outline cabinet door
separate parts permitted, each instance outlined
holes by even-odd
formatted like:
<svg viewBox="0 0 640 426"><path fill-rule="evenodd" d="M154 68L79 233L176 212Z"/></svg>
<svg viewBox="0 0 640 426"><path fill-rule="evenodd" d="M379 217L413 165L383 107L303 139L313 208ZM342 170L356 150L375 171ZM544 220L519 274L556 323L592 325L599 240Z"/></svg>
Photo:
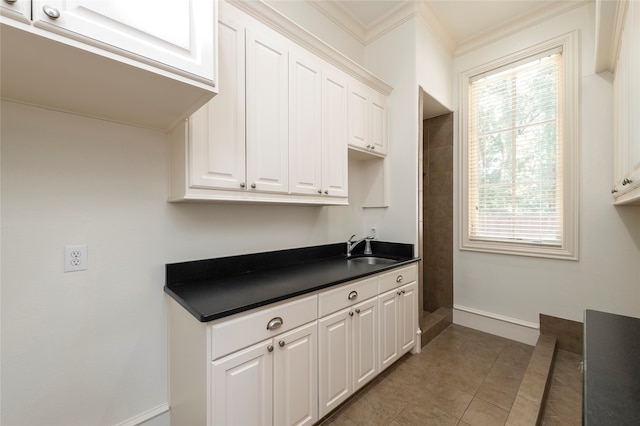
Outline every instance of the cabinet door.
<svg viewBox="0 0 640 426"><path fill-rule="evenodd" d="M270 29L262 27L255 31L246 31L246 65L247 161L247 182L250 190L283 193L288 193L288 41Z"/></svg>
<svg viewBox="0 0 640 426"><path fill-rule="evenodd" d="M215 47L217 2L209 0L157 0L135 1L116 0L106 1L84 0L33 0L33 16L35 25L102 48L116 52L170 71L186 74L205 83L217 86L215 75L217 68L214 51ZM59 13L59 17L53 18L45 11L54 9Z"/></svg>
<svg viewBox="0 0 640 426"><path fill-rule="evenodd" d="M376 376L378 372L377 357L377 337L378 333L377 300L375 297L354 306L353 309L354 314L353 319L353 382L354 391L358 390Z"/></svg>
<svg viewBox="0 0 640 426"><path fill-rule="evenodd" d="M399 308L398 297L399 290L394 289L379 296L378 300L380 315L379 326L380 372L397 360L400 355L398 333Z"/></svg>
<svg viewBox="0 0 640 426"><path fill-rule="evenodd" d="M387 121L386 98L381 94L376 92L371 94L370 111L370 147L372 151L378 154L386 154L387 144Z"/></svg>
<svg viewBox="0 0 640 426"><path fill-rule="evenodd" d="M289 154L290 192L294 194L302 194L317 195L322 192L322 132L322 77L320 65L314 58L300 52L292 52L290 56L289 79Z"/></svg>
<svg viewBox="0 0 640 426"><path fill-rule="evenodd" d="M244 75L245 71L244 42L244 27L235 20L221 16L218 24L219 56L220 62L219 77L222 90L207 104L189 118L189 140L190 188L204 188L240 190L245 184L245 92Z"/></svg>
<svg viewBox="0 0 640 426"><path fill-rule="evenodd" d="M16 0L12 2L4 0L0 3L0 15L9 17L9 18L26 23L29 23L31 19L31 0Z"/></svg>
<svg viewBox="0 0 640 426"><path fill-rule="evenodd" d="M319 367L318 371L319 389L319 417L323 417L347 399L352 393L352 367L351 363L353 346L352 341L352 330L350 313L351 307L322 318L318 321L319 327Z"/></svg>
<svg viewBox="0 0 640 426"><path fill-rule="evenodd" d="M368 94L364 86L351 80L348 87L348 141L349 145L362 149L367 149L369 138L368 131L369 127Z"/></svg>
<svg viewBox="0 0 640 426"><path fill-rule="evenodd" d="M346 77L336 71L323 73L322 82L323 104L322 133L322 192L326 195L337 197L348 197L348 124L347 101L348 90Z"/></svg>
<svg viewBox="0 0 640 426"><path fill-rule="evenodd" d="M312 425L318 420L317 365L317 321L298 328L274 338L275 355L274 359L273 424L278 425Z"/></svg>
<svg viewBox="0 0 640 426"><path fill-rule="evenodd" d="M399 311L400 315L398 324L399 330L400 348L401 354L403 354L410 350L415 346L415 342L417 326L417 282L413 282L400 287L401 293L399 297L400 308Z"/></svg>
<svg viewBox="0 0 640 426"><path fill-rule="evenodd" d="M217 425L268 425L272 423L272 410L273 402L272 398L273 358L272 354L268 349L272 341L268 340L232 354L213 363L213 374L211 398L210 403L212 408L211 417L211 423Z"/></svg>

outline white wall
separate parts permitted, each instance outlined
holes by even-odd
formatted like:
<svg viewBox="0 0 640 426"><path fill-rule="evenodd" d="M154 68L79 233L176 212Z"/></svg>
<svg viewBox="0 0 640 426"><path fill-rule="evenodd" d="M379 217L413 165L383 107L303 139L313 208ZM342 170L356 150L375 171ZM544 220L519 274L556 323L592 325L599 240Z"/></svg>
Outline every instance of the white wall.
<svg viewBox="0 0 640 426"><path fill-rule="evenodd" d="M580 152L580 261L549 260L454 250L454 303L459 306L521 321L537 324L539 312L571 320L582 321L584 309L589 308L636 316L640 316L640 261L640 212L638 207L612 207L610 192L612 178L612 90L611 75L594 75L594 4L590 3L582 7L454 59L455 146L457 159L460 147L457 85L459 73L472 67L536 43L576 29L580 30L581 60L581 96L582 102ZM459 212L459 177L456 182L455 215ZM459 223L455 221L455 242L459 236ZM457 178L460 164L456 163Z"/></svg>
<svg viewBox="0 0 640 426"><path fill-rule="evenodd" d="M165 296L163 291L165 263L346 241L351 234L363 232L357 193L351 200L354 205L347 207L322 207L214 204L168 204L169 147L164 133L2 101L1 155L2 234L1 295L1 347L2 409L0 423L8 425L61 425L116 424L167 403L167 349ZM63 246L71 244L88 244L89 270L63 273ZM357 182L357 171L354 166L352 179Z"/></svg>
<svg viewBox="0 0 640 426"><path fill-rule="evenodd" d="M415 74L415 26L413 19L385 34L367 46L365 66L394 88L388 99L388 156L385 160L387 169L389 208L374 208L365 210L365 223L377 226L385 231L397 236L399 240L417 244L417 169L418 93Z"/></svg>
<svg viewBox="0 0 640 426"><path fill-rule="evenodd" d="M437 39L422 20L416 20L416 70L418 85L422 87L424 91L446 108L452 109L453 102L452 98L453 88L453 60L452 56L437 40Z"/></svg>

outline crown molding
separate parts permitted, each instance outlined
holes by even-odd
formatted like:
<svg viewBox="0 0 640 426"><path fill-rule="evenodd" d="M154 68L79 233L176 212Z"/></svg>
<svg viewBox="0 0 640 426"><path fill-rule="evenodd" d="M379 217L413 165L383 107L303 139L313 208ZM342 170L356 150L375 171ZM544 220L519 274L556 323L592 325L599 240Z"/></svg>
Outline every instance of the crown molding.
<svg viewBox="0 0 640 426"><path fill-rule="evenodd" d="M397 6L368 26L364 25L361 21L357 19L338 3L324 0L306 0L308 4L320 12L336 25L356 39L360 43L365 46L378 39L413 18L419 17L436 38L440 41L451 54L455 53L456 44L455 40L433 7L426 1L405 1Z"/></svg>
<svg viewBox="0 0 640 426"><path fill-rule="evenodd" d="M354 38L361 44L366 44L366 29L363 24L336 2L319 0L306 0L309 5L316 9L341 29L346 32Z"/></svg>
<svg viewBox="0 0 640 426"><path fill-rule="evenodd" d="M263 1L225 0L228 4L232 5L273 29L299 45L307 49L367 85L388 96L394 88L360 65L303 28L285 16Z"/></svg>
<svg viewBox="0 0 640 426"><path fill-rule="evenodd" d="M425 1L423 2L419 2L419 16L427 27L437 40L441 42L448 52L453 56L457 48L458 44L455 38L448 28L443 24L443 20L439 14L430 2Z"/></svg>
<svg viewBox="0 0 640 426"><path fill-rule="evenodd" d="M621 39L628 2L628 0L612 1L608 1L596 0L596 57L595 72L598 73L605 71L615 72L620 49Z"/></svg>
<svg viewBox="0 0 640 426"><path fill-rule="evenodd" d="M570 1L557 1L542 6L532 11L527 12L505 22L492 27L484 31L464 39L460 41L455 52L455 57L479 48L533 26L546 20L582 6L594 0L572 0Z"/></svg>

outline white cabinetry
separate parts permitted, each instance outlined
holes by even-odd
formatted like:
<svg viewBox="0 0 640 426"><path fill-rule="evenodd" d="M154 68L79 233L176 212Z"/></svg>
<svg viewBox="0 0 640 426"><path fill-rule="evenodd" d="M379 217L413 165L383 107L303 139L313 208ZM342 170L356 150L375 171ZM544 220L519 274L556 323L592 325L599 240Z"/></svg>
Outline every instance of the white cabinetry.
<svg viewBox="0 0 640 426"><path fill-rule="evenodd" d="M84 0L33 0L33 15L34 25L88 43L94 43L101 47L161 66L202 81L211 85L215 84L216 63L213 55L214 31L214 3L206 0L163 0L128 2L114 0L106 1Z"/></svg>
<svg viewBox="0 0 640 426"><path fill-rule="evenodd" d="M205 323L198 321L174 300L170 298L169 313L170 412L172 424L225 425L299 425L312 424L328 414L406 352L419 348L415 333L418 329L416 265L412 264L392 271L349 282L318 293Z"/></svg>
<svg viewBox="0 0 640 426"><path fill-rule="evenodd" d="M247 100L246 109L247 131L247 178L250 189L261 191L280 193L288 193L288 140L288 56L289 42L275 31L265 28L247 30L246 53L247 62L246 69L246 94Z"/></svg>
<svg viewBox="0 0 640 426"><path fill-rule="evenodd" d="M245 37L244 26L235 18L221 15L218 25L219 56L220 60L219 79L222 90L217 94L215 102L210 102L194 113L188 122L187 138L189 146L185 153L182 147L182 140L178 145L179 151L172 154L172 161L180 161L174 168L183 171L185 161L191 166L185 169L189 176L182 176L191 188L210 189L237 190L244 186L246 181L245 152L245 86L244 82L245 66L245 57L244 53ZM185 183L179 183L176 187L184 187ZM189 158L182 158L185 154Z"/></svg>
<svg viewBox="0 0 640 426"><path fill-rule="evenodd" d="M213 362L212 395L213 418L211 424L218 425L310 425L317 421L317 324L316 321L234 353L219 360Z"/></svg>
<svg viewBox="0 0 640 426"><path fill-rule="evenodd" d="M244 425L252 424L267 425L310 425L318 420L317 385L317 296L313 295L208 323L200 323L175 301L170 302L170 399L172 424Z"/></svg>
<svg viewBox="0 0 640 426"><path fill-rule="evenodd" d="M616 204L640 204L640 119L640 81L638 77L640 73L640 11L640 3L630 0L627 4L626 15L620 41L620 50L615 74L614 87L614 186L612 193Z"/></svg>
<svg viewBox="0 0 640 426"><path fill-rule="evenodd" d="M348 151L347 147L348 129L347 95L348 91L346 74L328 66L323 70L322 81L322 190L324 195L347 198L348 194Z"/></svg>
<svg viewBox="0 0 640 426"><path fill-rule="evenodd" d="M385 152L386 128L385 94L352 76L367 73L341 57L332 56L335 52L279 15L262 2L224 2L220 3L219 35L220 82L223 89L217 97L170 133L172 173L169 201L205 201L266 202L291 204L348 205L348 142L351 112L349 106L349 88L353 86L366 95L366 140L376 146L369 151ZM374 82L380 81L369 75Z"/></svg>
<svg viewBox="0 0 640 426"><path fill-rule="evenodd" d="M351 395L376 376L378 372L377 363L377 337L378 333L377 314L377 278L368 278L331 290L324 292L319 295L319 360L319 416L323 417L343 402Z"/></svg>
<svg viewBox="0 0 640 426"><path fill-rule="evenodd" d="M350 148L382 156L386 155L387 151L387 122L386 99L383 95L364 85L354 81L349 84L348 113L349 111L349 134L348 139Z"/></svg>
<svg viewBox="0 0 640 426"><path fill-rule="evenodd" d="M210 99L217 91L216 21L217 1L197 0L127 2L122 0L95 1L85 0L65 1L61 0L6 3L2 4L2 98L168 131Z"/></svg>
<svg viewBox="0 0 640 426"><path fill-rule="evenodd" d="M379 369L382 371L415 346L417 325L417 293L416 272L415 265L379 276L379 289L380 293L378 297L379 309L379 332L380 338Z"/></svg>
<svg viewBox="0 0 640 426"><path fill-rule="evenodd" d="M290 188L292 194L317 195L346 198L348 194L347 156L347 83L344 74L312 56L301 52L295 52L290 57L289 91L290 95L289 142L290 146Z"/></svg>

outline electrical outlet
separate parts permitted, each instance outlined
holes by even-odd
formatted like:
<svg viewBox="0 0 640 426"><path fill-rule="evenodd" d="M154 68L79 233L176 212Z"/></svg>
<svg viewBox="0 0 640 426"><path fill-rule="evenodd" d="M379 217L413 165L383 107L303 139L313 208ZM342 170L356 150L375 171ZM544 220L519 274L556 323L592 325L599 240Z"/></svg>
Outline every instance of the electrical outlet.
<svg viewBox="0 0 640 426"><path fill-rule="evenodd" d="M75 245L73 246L65 246L64 269L65 272L88 270L88 253L86 245Z"/></svg>

